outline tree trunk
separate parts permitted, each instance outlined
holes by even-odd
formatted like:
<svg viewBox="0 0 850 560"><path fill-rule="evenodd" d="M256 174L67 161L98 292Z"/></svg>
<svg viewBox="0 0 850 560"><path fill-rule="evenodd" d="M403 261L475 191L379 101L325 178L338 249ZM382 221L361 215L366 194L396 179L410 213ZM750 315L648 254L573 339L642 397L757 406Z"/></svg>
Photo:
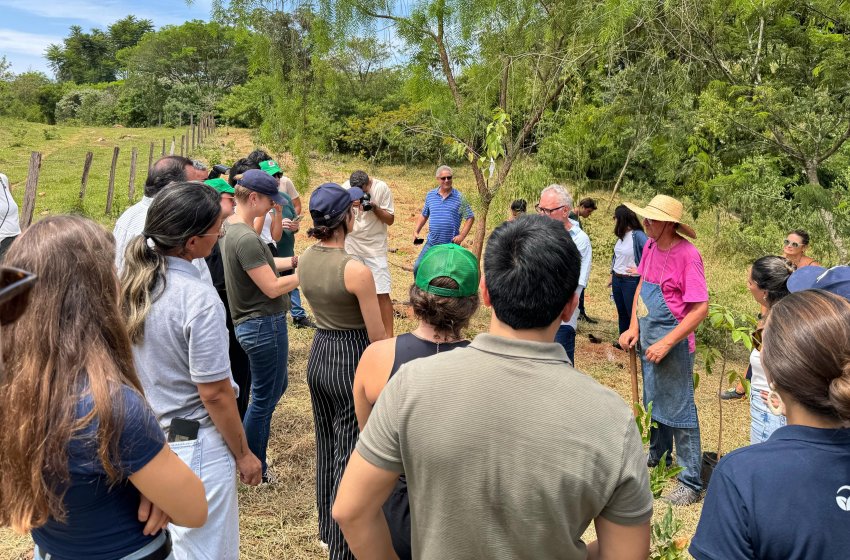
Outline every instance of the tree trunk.
<svg viewBox="0 0 850 560"><path fill-rule="evenodd" d="M818 213L825 225L830 240L837 250L839 262L842 264L846 264L848 260L848 251L845 243L836 230L834 216L832 212L829 208L819 207ZM809 184L817 187L821 186L818 173L816 161L807 161L805 165L806 174Z"/></svg>
<svg viewBox="0 0 850 560"><path fill-rule="evenodd" d="M474 226L475 231L472 251L479 260L479 268L482 268L483 264L483 258L482 260L484 240L486 235L486 229L487 217L492 199L482 197L481 202L481 211L479 216L477 216Z"/></svg>

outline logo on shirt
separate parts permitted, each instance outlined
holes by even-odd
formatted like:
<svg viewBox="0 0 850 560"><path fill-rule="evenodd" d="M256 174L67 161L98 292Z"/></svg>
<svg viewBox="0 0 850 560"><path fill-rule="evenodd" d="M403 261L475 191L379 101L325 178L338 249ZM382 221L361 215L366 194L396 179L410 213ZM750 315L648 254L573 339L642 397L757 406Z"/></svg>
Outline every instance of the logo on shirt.
<svg viewBox="0 0 850 560"><path fill-rule="evenodd" d="M842 510L850 512L850 486L843 486L838 489L836 499L837 504ZM841 495L844 490L845 495Z"/></svg>

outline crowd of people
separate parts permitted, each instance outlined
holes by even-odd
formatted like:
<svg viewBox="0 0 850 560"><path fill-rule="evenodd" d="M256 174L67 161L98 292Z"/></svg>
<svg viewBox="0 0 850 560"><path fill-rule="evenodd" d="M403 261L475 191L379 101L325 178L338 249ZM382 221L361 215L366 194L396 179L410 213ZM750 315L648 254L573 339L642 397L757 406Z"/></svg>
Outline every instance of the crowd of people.
<svg viewBox="0 0 850 560"><path fill-rule="evenodd" d="M649 450L645 452L630 406L617 394L575 368L576 321L594 322L582 307L592 262L591 240L582 223L598 208L589 197L575 206L569 190L556 183L542 188L532 214L525 199L512 202L508 219L490 234L481 261L462 245L475 219L471 205L453 185L453 169L440 165L414 224L412 247L421 245L408 294L416 329L395 336L387 230L396 222L392 191L386 182L357 169L343 184L323 183L309 194L310 246L296 255L294 236L304 215L300 195L277 161L260 149L232 164L225 179L183 156L164 156L149 169L143 199L123 212L111 234L89 219L67 215L46 217L24 231L0 223L0 316L3 364L0 379L0 524L33 534L35 560L98 560L229 559L239 557L238 481L253 486L277 483L268 452L272 415L288 388L289 326L315 329L306 369L316 439L315 488L319 542L330 558L541 558L642 559L648 557L653 503L647 467L675 460L682 469L666 500L681 507L706 500L690 551L696 559L839 558L850 546L850 267L823 268L805 253L810 241L805 230L788 232L781 256L764 256L750 266L746 283L761 313L750 362L751 446L730 453L717 465L706 492L701 474L702 449L693 380L696 329L708 314L709 293L702 260L681 201L658 194L645 207L628 203L615 208L609 288L617 311L618 349L637 351L642 365L644 406L653 403ZM480 305L491 308L488 330L468 340L466 330ZM798 507L801 521L789 529L782 504ZM592 521L598 540L585 544L581 538ZM302 294L313 313L312 320L302 306Z"/></svg>

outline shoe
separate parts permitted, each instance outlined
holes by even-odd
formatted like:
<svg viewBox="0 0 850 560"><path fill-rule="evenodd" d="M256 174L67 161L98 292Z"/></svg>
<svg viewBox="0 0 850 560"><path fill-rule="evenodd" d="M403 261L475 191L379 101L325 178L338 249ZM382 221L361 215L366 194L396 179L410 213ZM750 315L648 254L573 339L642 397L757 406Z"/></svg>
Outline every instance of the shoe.
<svg viewBox="0 0 850 560"><path fill-rule="evenodd" d="M688 487L681 483L678 483L675 489L665 496L661 498L675 506L686 506L694 504L698 502L702 499L702 494Z"/></svg>
<svg viewBox="0 0 850 560"><path fill-rule="evenodd" d="M744 397L746 393L740 393L734 388L721 392L719 397L723 400L729 400L740 399Z"/></svg>
<svg viewBox="0 0 850 560"><path fill-rule="evenodd" d="M278 478L271 469L267 469L266 473L262 475L261 485L276 485L278 482Z"/></svg>
<svg viewBox="0 0 850 560"><path fill-rule="evenodd" d="M583 320L589 324L594 324L598 323L598 321L589 317L586 313L581 313L578 318L579 320Z"/></svg>
<svg viewBox="0 0 850 560"><path fill-rule="evenodd" d="M312 321L306 316L300 317L293 318L293 325L297 328L316 328L316 324Z"/></svg>
<svg viewBox="0 0 850 560"><path fill-rule="evenodd" d="M648 456L647 459L647 467L650 468L655 468L659 463L659 459L655 459ZM668 461L667 465L668 469L672 464L672 461Z"/></svg>

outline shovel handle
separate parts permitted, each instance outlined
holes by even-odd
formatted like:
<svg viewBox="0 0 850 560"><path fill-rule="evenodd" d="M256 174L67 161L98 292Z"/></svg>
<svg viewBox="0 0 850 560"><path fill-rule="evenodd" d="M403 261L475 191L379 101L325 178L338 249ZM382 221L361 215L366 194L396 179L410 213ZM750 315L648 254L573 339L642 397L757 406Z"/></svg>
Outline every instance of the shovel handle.
<svg viewBox="0 0 850 560"><path fill-rule="evenodd" d="M632 404L636 414L637 411L637 403L639 402L638 391L637 366L637 357L635 347L629 349L629 365L631 381L631 388Z"/></svg>

